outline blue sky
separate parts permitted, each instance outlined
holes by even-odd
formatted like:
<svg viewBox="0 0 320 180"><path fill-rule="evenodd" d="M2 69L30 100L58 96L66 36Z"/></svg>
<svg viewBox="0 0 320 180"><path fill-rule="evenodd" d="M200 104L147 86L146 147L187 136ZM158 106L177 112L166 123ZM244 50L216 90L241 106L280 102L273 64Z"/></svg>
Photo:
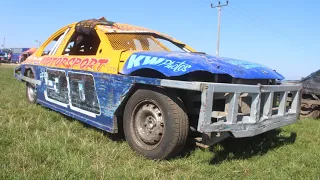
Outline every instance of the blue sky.
<svg viewBox="0 0 320 180"><path fill-rule="evenodd" d="M44 41L54 32L65 25L76 21L104 16L109 20L142 26L162 32L174 37L188 44L197 50L215 55L217 32L217 9L210 9L210 2L217 3L217 0L163 0L159 1L141 0L121 0L117 1L105 0L92 0L88 1L64 0L47 1L39 0L12 0L1 2L0 20L0 45L4 37L6 38L6 47L33 47L37 46L36 40ZM302 1L283 0L279 1L273 0L258 1L246 0L229 0L229 6L223 8L221 20L221 33L220 56L252 61L269 66L284 75L288 79L299 79L320 68L320 1L316 0Z"/></svg>

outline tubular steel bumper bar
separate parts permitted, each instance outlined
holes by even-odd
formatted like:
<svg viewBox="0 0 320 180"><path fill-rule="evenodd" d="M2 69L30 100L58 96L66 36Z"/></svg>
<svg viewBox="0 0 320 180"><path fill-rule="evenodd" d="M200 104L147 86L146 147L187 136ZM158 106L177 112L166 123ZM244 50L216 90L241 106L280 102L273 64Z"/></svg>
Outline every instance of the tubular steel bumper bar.
<svg viewBox="0 0 320 180"><path fill-rule="evenodd" d="M171 80L161 80L161 86L201 91L201 104L199 116L198 126L197 130L202 133L223 132L231 132L236 137L249 137L296 122L299 118L301 101L301 85L253 85L231 84L216 83L169 81ZM225 111L222 116L217 117L212 109L214 96L225 92L226 96L226 106ZM251 113L245 114L238 113L239 99L244 93L251 97L250 112ZM289 92L292 96L292 102L291 107L287 105L288 96ZM273 104L278 103L277 109ZM216 121L212 122L212 118L216 118ZM276 93L279 96L275 96Z"/></svg>

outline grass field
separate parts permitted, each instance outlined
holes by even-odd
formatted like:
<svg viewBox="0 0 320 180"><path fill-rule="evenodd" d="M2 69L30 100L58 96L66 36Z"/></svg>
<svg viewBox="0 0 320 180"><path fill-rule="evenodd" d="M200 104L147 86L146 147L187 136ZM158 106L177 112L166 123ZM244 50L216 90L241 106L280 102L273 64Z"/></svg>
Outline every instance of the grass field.
<svg viewBox="0 0 320 180"><path fill-rule="evenodd" d="M188 143L183 156L167 161L157 161L147 160L135 154L124 140L87 126L73 119L68 118L60 114L37 105L28 105L25 99L25 84L13 79L13 67L2 64L0 68L0 162L0 179L320 179L320 121L309 119L301 120L297 123L253 138L235 139L229 139L209 149L204 150L196 147L190 143Z"/></svg>

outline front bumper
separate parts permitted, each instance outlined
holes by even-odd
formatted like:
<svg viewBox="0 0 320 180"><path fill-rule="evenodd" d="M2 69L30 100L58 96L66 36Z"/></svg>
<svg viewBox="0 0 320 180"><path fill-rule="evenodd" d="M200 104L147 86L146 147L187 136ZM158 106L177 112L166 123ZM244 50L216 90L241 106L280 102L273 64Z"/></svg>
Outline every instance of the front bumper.
<svg viewBox="0 0 320 180"><path fill-rule="evenodd" d="M162 80L160 85L174 88L194 90L197 91L201 91L201 104L198 123L197 131L207 134L213 133L230 132L237 138L254 136L265 132L274 129L294 123L300 118L301 94L302 85L254 85L232 84L215 83L195 82L183 82L179 81ZM239 103L244 96L250 99L248 105L250 108L248 113L239 113ZM213 111L213 103L215 99L225 99L225 111ZM288 99L291 95L292 100L290 105Z"/></svg>

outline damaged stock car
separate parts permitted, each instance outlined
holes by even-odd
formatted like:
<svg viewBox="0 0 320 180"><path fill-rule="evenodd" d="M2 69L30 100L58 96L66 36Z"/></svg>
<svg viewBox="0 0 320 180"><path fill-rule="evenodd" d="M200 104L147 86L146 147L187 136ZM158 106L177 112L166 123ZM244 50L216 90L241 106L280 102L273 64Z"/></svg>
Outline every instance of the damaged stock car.
<svg viewBox="0 0 320 180"><path fill-rule="evenodd" d="M133 150L150 159L167 159L178 155L183 148L189 135L194 133L198 144L203 147L208 147L228 137L238 138L255 136L273 129L294 123L299 119L301 85L277 85L284 77L275 71L265 66L250 62L228 58L221 58L198 52L186 44L164 34L148 29L131 25L114 22L102 18L85 20L68 25L58 30L33 54L26 59L22 64L15 68L14 77L26 83L26 98L28 102L40 104L61 113L108 132L113 133L123 132L128 143ZM286 103L290 92L291 103ZM45 53L51 43L52 49Z"/></svg>

